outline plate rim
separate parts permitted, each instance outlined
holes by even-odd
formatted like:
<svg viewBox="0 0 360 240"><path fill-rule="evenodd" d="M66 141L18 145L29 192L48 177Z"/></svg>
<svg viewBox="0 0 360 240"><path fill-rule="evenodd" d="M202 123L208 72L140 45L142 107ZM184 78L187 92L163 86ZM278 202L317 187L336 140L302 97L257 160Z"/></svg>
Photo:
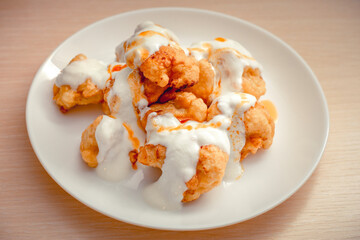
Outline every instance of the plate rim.
<svg viewBox="0 0 360 240"><path fill-rule="evenodd" d="M317 167L324 153L327 143L329 134L330 122L329 110L325 94L318 79L315 74L307 63L292 47L277 36L267 30L252 23L234 16L219 12L197 8L177 7L158 7L154 8L145 8L124 12L107 17L94 22L88 25L72 34L59 44L43 62L34 76L29 89L26 101L25 113L26 123L26 127L31 146L38 160L49 176L68 194L84 205L104 215L125 223L148 228L161 230L182 231L190 231L214 229L232 225L243 222L263 214L278 206L288 199L300 189L310 177ZM33 145L33 135L29 125L30 112L29 105L29 99L32 91L34 91L34 80L38 78L49 60L57 53L59 49L74 37L82 33L95 26L111 20L119 16L123 16L148 12L152 12L154 11L182 11L198 13L203 13L229 19L241 23L257 30L276 40L289 51L296 56L309 73L314 81L316 89L320 96L321 100L321 104L324 111L325 121L325 132L323 138L323 143L321 148L312 167L304 178L300 181L298 185L282 197L277 202L257 211L249 217L239 220L239 219L230 221L220 224L215 224L205 227L170 227L153 225L140 223L124 218L120 218L109 213L104 212L96 206L91 206L87 203L82 201L73 193L64 187L59 179L56 178L47 167L44 160L41 157L40 151Z"/></svg>

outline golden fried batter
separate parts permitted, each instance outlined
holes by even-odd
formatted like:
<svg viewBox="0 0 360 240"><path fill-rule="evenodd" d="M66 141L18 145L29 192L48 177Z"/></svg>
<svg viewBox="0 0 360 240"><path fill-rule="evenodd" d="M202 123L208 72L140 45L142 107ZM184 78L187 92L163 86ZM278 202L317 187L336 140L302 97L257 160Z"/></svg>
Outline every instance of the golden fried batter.
<svg viewBox="0 0 360 240"><path fill-rule="evenodd" d="M60 108L60 110L64 113L70 109L77 105L81 105L96 104L102 102L103 98L103 94L102 90L98 89L95 84L92 83L91 80L88 79L78 87L76 91L70 88L70 86L66 85L59 87L54 84L53 88L53 92L54 96L53 99Z"/></svg>
<svg viewBox="0 0 360 240"><path fill-rule="evenodd" d="M186 184L188 189L183 193L183 197L182 202L187 202L195 200L200 197L200 195L209 191L216 186L220 184L225 172L226 165L228 160L229 156L218 147L214 145L207 145L201 147L199 153L199 158L196 169L196 173ZM138 157L138 161L143 164L149 166L155 167L161 169L165 159L166 155L166 147L159 145L155 145L149 144L141 147Z"/></svg>
<svg viewBox="0 0 360 240"><path fill-rule="evenodd" d="M167 84L169 87L180 88L184 88L196 84L199 80L199 69L198 62L191 56L186 56L184 52L181 48L168 46L161 46L159 50L144 61L140 67L141 71L145 77L156 84L161 87L165 87Z"/></svg>
<svg viewBox="0 0 360 240"><path fill-rule="evenodd" d="M137 160L138 161L143 164L149 166L159 168L161 169L162 165L163 165L166 154L166 147L161 145L146 144L146 145L140 147L140 148Z"/></svg>
<svg viewBox="0 0 360 240"><path fill-rule="evenodd" d="M78 87L77 90L73 90L69 85L64 85L59 88L55 83L53 89L53 95L54 95L53 99L60 108L60 110L64 113L70 109L77 105L81 105L96 104L102 102L103 98L103 91L96 86L91 80L92 79L88 79ZM87 59L86 55L79 54L71 60L69 64L75 61L81 61Z"/></svg>
<svg viewBox="0 0 360 240"><path fill-rule="evenodd" d="M212 100L209 96L213 93L214 87L214 79L215 75L211 65L206 59L202 59L199 63L199 68L200 72L199 77L199 82L194 85L194 86L186 88L184 91L191 92L198 98L202 98L205 103L209 106L210 105ZM214 96L215 98L218 96Z"/></svg>
<svg viewBox="0 0 360 240"><path fill-rule="evenodd" d="M143 83L144 89L144 93L147 98L149 104L151 104L157 101L159 98L165 91L168 87L169 86L161 87L156 84L156 83L144 78Z"/></svg>
<svg viewBox="0 0 360 240"><path fill-rule="evenodd" d="M142 120L142 124L145 129L147 120L147 116L152 112L165 113L172 113L179 121L194 120L200 122L205 121L207 116L207 107L201 98L196 98L196 96L189 92L177 92L174 99L162 104L158 103L151 105L150 109Z"/></svg>
<svg viewBox="0 0 360 240"><path fill-rule="evenodd" d="M95 120L92 124L91 124L83 131L80 146L80 151L83 161L87 163L89 167L97 168L98 164L97 157L99 150L98 144L96 140L95 133L98 126L102 120L103 119L103 115L99 115ZM137 168L136 164L138 156L138 152L135 148L133 150L129 152L129 159L131 163L134 170L138 169Z"/></svg>
<svg viewBox="0 0 360 240"><path fill-rule="evenodd" d="M261 76L260 70L258 68L254 69L250 67L245 67L242 77L242 84L243 92L246 93L250 94L254 96L258 99L263 95L265 94L266 90L265 83Z"/></svg>
<svg viewBox="0 0 360 240"><path fill-rule="evenodd" d="M103 117L103 115L99 115L91 125L90 124L82 134L82 136L80 146L80 152L83 160L87 163L89 167L93 167L93 168L97 167L98 163L97 161L97 157L99 150L98 145L96 141L95 135L96 129Z"/></svg>
<svg viewBox="0 0 360 240"><path fill-rule="evenodd" d="M207 145L201 147L199 154L199 160L197 164L196 173L191 180L186 183L186 186L189 188L183 194L182 202L187 202L195 200L199 198L201 194L205 193L209 191L221 183L222 179L224 175L229 156L218 147L214 145Z"/></svg>
<svg viewBox="0 0 360 240"><path fill-rule="evenodd" d="M268 149L271 145L273 140L274 134L275 126L274 122L266 108L260 103L257 103L254 107L250 108L244 115L244 122L245 128L246 142L241 152L241 161L250 153L255 154L259 148Z"/></svg>
<svg viewBox="0 0 360 240"><path fill-rule="evenodd" d="M116 95L108 102L107 100L110 93L110 89L113 87L115 80L114 78L110 78L107 82L106 86L103 92L104 94L104 100L102 103L102 109L104 113L108 115L112 115L116 114L119 110L120 106L120 98Z"/></svg>
<svg viewBox="0 0 360 240"><path fill-rule="evenodd" d="M245 145L241 151L241 160L243 160L250 152L255 154L259 148L267 149L271 146L274 134L275 126L274 121L265 107L261 103L257 102L254 107L252 107L244 113L243 119L245 127L245 134L246 140ZM207 121L211 120L215 116L221 113L219 109L217 108L217 104L212 104L208 110L208 114Z"/></svg>

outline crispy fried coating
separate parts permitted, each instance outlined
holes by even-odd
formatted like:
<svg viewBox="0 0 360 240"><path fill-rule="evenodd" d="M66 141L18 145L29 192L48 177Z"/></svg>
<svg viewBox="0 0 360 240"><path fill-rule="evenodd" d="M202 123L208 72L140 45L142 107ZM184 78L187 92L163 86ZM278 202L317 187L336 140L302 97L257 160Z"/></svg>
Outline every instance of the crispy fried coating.
<svg viewBox="0 0 360 240"><path fill-rule="evenodd" d="M207 145L201 147L199 154L199 160L197 164L196 173L191 180L186 183L186 186L189 188L183 194L182 202L187 202L195 200L199 198L201 194L205 193L209 191L221 183L222 179L224 175L229 156L218 147L214 145Z"/></svg>
<svg viewBox="0 0 360 240"><path fill-rule="evenodd" d="M215 117L217 115L221 114L221 111L218 109L217 104L218 103L213 103L215 104L211 104L207 111L207 121L209 121Z"/></svg>
<svg viewBox="0 0 360 240"><path fill-rule="evenodd" d="M226 166L229 156L218 147L214 145L207 145L201 147L199 153L199 158L196 169L196 173L186 184L188 189L183 193L183 197L182 202L187 202L195 200L200 197L200 195L209 191L215 187L215 186L219 185L224 175ZM155 167L161 169L165 159L166 155L166 147L159 145L155 145L149 144L141 147L138 157L138 161L143 164L149 166Z"/></svg>
<svg viewBox="0 0 360 240"><path fill-rule="evenodd" d="M161 87L156 84L156 83L151 81L148 79L144 78L143 83L144 89L144 93L147 98L149 104L155 103L159 98L165 91L169 87L166 85L165 87Z"/></svg>
<svg viewBox="0 0 360 240"><path fill-rule="evenodd" d="M159 50L144 61L140 67L141 71L146 78L155 83L161 87L165 87L167 84L170 87L179 88L184 88L196 84L199 80L199 69L198 62L191 56L186 56L184 52L181 48L177 47L165 46L161 46Z"/></svg>
<svg viewBox="0 0 360 240"><path fill-rule="evenodd" d="M67 112L67 111L77 105L82 105L95 104L99 103L103 101L103 94L102 90L98 89L96 85L92 83L90 79L88 79L78 87L76 91L70 88L70 86L66 85L59 87L54 84L53 89L53 95L54 95L53 99L60 108L63 113Z"/></svg>
<svg viewBox="0 0 360 240"><path fill-rule="evenodd" d="M256 68L257 69L254 69L250 67L245 67L242 77L242 84L243 92L246 93L250 94L254 96L258 99L263 95L265 94L266 90L265 82L264 81L261 76L260 70Z"/></svg>
<svg viewBox="0 0 360 240"><path fill-rule="evenodd" d="M259 148L268 149L271 145L273 140L275 128L274 122L266 108L260 103L257 103L254 107L250 108L247 112L244 113L244 120L246 140L245 145L241 152L241 161L250 153L255 154Z"/></svg>
<svg viewBox="0 0 360 240"><path fill-rule="evenodd" d="M252 107L244 113L243 119L245 127L245 134L246 140L245 145L241 151L241 161L250 153L255 154L258 149L262 148L267 149L271 146L273 139L275 128L274 120L271 117L268 111L261 103L257 102L254 107ZM208 110L208 114L207 121L211 120L215 116L221 113L216 104L212 104Z"/></svg>
<svg viewBox="0 0 360 240"><path fill-rule="evenodd" d="M92 79L87 79L85 82L78 86L77 90L73 90L70 86L66 85L61 86L60 88L54 84L53 89L53 99L63 113L67 112L70 109L77 105L82 105L95 104L99 103L103 101L103 91L96 86L91 80ZM71 60L69 64L75 61L81 61L87 59L86 55L79 54Z"/></svg>
<svg viewBox="0 0 360 240"><path fill-rule="evenodd" d="M97 157L99 150L98 145L96 141L95 134L97 126L99 125L103 117L103 115L101 115L96 118L94 122L88 126L82 134L82 136L80 146L80 151L83 161L87 163L89 167L93 167L93 168L97 167L98 163L97 161Z"/></svg>
<svg viewBox="0 0 360 240"><path fill-rule="evenodd" d="M110 93L110 89L113 87L115 80L114 78L111 78L107 80L107 83L105 88L103 92L104 94L104 100L102 103L102 108L103 112L107 115L114 115L119 111L120 107L120 99L116 94L108 103L108 97Z"/></svg>
<svg viewBox="0 0 360 240"><path fill-rule="evenodd" d="M146 145L140 147L140 148L137 160L138 161L143 164L149 166L158 168L162 169L161 168L164 162L166 154L166 147L161 145L146 144Z"/></svg>
<svg viewBox="0 0 360 240"><path fill-rule="evenodd" d="M209 96L213 93L214 87L214 82L215 74L211 65L206 59L202 59L199 63L199 68L200 72L199 77L199 82L194 85L194 86L186 88L184 91L191 92L198 98L202 98L205 103L209 106L210 105L212 100Z"/></svg>
<svg viewBox="0 0 360 240"><path fill-rule="evenodd" d="M150 109L142 120L142 124L145 129L147 121L147 117L150 113L154 112L163 113L172 113L179 121L194 120L200 122L205 121L207 116L207 107L201 98L196 98L196 96L189 92L178 92L174 99L162 104L158 103L151 105Z"/></svg>

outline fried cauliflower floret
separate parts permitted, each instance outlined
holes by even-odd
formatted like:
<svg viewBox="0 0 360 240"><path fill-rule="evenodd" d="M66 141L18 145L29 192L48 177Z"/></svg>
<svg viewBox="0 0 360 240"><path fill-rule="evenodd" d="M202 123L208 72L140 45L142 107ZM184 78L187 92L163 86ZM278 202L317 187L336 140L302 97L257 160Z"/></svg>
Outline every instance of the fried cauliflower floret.
<svg viewBox="0 0 360 240"><path fill-rule="evenodd" d="M199 69L198 62L191 56L186 56L184 52L181 48L168 46L161 46L159 50L144 61L140 67L140 70L146 78L155 83L162 88L169 84L169 87L180 88L184 88L188 86L192 86L199 81Z"/></svg>
<svg viewBox="0 0 360 240"><path fill-rule="evenodd" d="M102 102L103 98L103 94L102 90L98 89L95 84L94 84L88 79L75 90L71 89L71 87L67 85L61 86L60 88L54 84L53 89L53 95L54 95L53 99L60 108L61 111L65 113L70 109L77 105L81 105L96 104Z"/></svg>
<svg viewBox="0 0 360 240"><path fill-rule="evenodd" d="M168 86L162 87L158 86L155 82L150 81L150 80L145 78L143 81L144 91L144 93L147 98L149 104L151 104L157 101L161 95L165 92L166 89L168 89Z"/></svg>
<svg viewBox="0 0 360 240"><path fill-rule="evenodd" d="M224 175L229 156L218 147L214 145L207 145L201 147L199 154L199 160L197 164L196 173L191 180L186 183L188 189L183 193L183 197L182 202L187 202L195 200L199 198L201 194L205 193L209 191L221 183L222 179Z"/></svg>
<svg viewBox="0 0 360 240"><path fill-rule="evenodd" d="M207 145L201 147L199 153L199 158L196 169L196 173L186 184L188 189L183 193L183 197L182 202L187 202L195 200L200 197L200 195L209 191L216 186L220 184L225 172L226 165L228 160L228 155L224 152L218 147L214 145ZM155 167L161 169L165 159L166 155L166 147L159 145L155 145L149 144L141 147L138 157L138 161L143 164L149 166Z"/></svg>
<svg viewBox="0 0 360 240"><path fill-rule="evenodd" d="M246 93L250 94L254 96L258 99L263 95L265 94L266 90L265 82L264 81L261 76L260 70L258 68L254 69L250 67L245 67L242 77L242 84L243 92Z"/></svg>
<svg viewBox="0 0 360 240"><path fill-rule="evenodd" d="M181 121L192 120L196 121L201 122L205 121L207 116L207 107L201 98L196 98L196 96L189 92L178 92L174 99L162 104L158 103L151 105L150 109L142 120L142 126L145 128L147 121L147 117L150 113L154 112L163 113L172 113L175 117Z"/></svg>
<svg viewBox="0 0 360 240"><path fill-rule="evenodd" d="M102 102L103 98L103 91L96 86L90 79L86 79L85 83L80 84L76 90L72 89L69 85L65 85L58 87L55 83L53 89L53 99L58 106L59 106L61 111L65 113L70 109L77 105L81 105L96 104ZM88 58L84 54L79 54L72 59L69 64L70 64L76 61L82 61Z"/></svg>
<svg viewBox="0 0 360 240"><path fill-rule="evenodd" d="M268 149L271 145L273 140L274 134L275 126L274 122L266 108L260 103L257 103L254 107L250 108L244 115L244 120L246 140L245 145L241 152L241 161L250 153L255 154L259 148Z"/></svg>
<svg viewBox="0 0 360 240"><path fill-rule="evenodd" d="M114 96L114 97L109 103L107 100L110 93L110 89L112 88L115 81L115 79L111 78L107 81L106 87L103 92L103 97L102 108L103 112L107 115L111 115L113 114L111 110L112 109L119 109L120 105L120 99L118 96Z"/></svg>
<svg viewBox="0 0 360 240"><path fill-rule="evenodd" d="M99 150L97 142L95 136L96 129L97 127L100 123L103 117L103 115L99 115L92 124L90 124L82 134L81 142L80 147L80 152L83 160L87 163L89 167L93 167L93 168L97 167L98 164L97 157Z"/></svg>
<svg viewBox="0 0 360 240"><path fill-rule="evenodd" d="M145 165L162 169L161 168L164 162L166 154L166 147L161 145L146 144L146 145L140 147L140 150L136 160Z"/></svg>
<svg viewBox="0 0 360 240"><path fill-rule="evenodd" d="M80 147L80 151L83 161L88 164L89 167L95 168L98 166L98 162L99 146L97 142L95 134L97 128L102 120L104 116L105 115L99 115L95 120L92 124L91 124L83 131L81 139ZM138 156L138 150L136 149L132 149L128 154L133 169L136 170L137 168L136 164ZM115 120L116 120L116 118L111 116L109 116ZM122 144L121 140L118 144ZM113 155L113 153L112 153L108 155ZM119 154L119 152L116 153ZM110 150L112 149L111 147Z"/></svg>
<svg viewBox="0 0 360 240"><path fill-rule="evenodd" d="M246 140L245 145L241 151L241 161L250 153L255 154L258 149L262 148L267 149L271 146L274 134L275 126L274 121L267 110L262 104L258 102L252 107L244 113L243 119L245 127L245 134ZM208 114L207 121L211 120L215 116L221 113L216 104L212 104L208 110Z"/></svg>
<svg viewBox="0 0 360 240"><path fill-rule="evenodd" d="M121 65L115 65L118 74L122 73L119 71L124 71L122 77L113 77L107 80L106 86L104 90L104 101L102 105L103 112L108 115L114 116L121 111L120 107L123 101L129 101L129 99L123 99L123 95L122 91L124 91L124 87L121 85L125 82L128 82L133 102L140 101L136 97L141 91L141 85L140 80L141 78L137 71L133 71L125 65L119 64ZM140 97L146 97L144 96L137 96ZM112 74L116 74L113 71ZM129 75L129 70L131 71ZM128 103L123 103L126 104Z"/></svg>
<svg viewBox="0 0 360 240"><path fill-rule="evenodd" d="M212 99L210 97L214 90L214 80L215 74L210 63L205 59L202 59L199 63L199 68L200 72L199 77L199 82L194 85L194 86L186 88L184 91L191 92L197 97L202 98L204 102L208 105L210 105Z"/></svg>

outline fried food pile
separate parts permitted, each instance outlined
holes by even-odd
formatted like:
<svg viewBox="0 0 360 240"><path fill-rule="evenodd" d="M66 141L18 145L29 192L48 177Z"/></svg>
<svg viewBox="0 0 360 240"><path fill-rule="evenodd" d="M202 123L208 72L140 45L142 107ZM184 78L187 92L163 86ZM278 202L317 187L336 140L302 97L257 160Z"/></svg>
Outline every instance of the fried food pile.
<svg viewBox="0 0 360 240"><path fill-rule="evenodd" d="M265 83L261 75L262 67L242 45L230 39L218 38L212 41L200 42L187 48L182 47L174 33L159 25L147 21L138 25L133 35L116 47L116 61L107 65L82 54L75 56L56 78L53 88L54 100L63 113L78 105L101 104L104 114L99 116L84 131L81 138L80 151L82 158L90 167L95 168L98 174L108 180L120 180L129 178L134 171L140 171L147 166L162 169L162 174L158 180L145 188L143 196L148 202L163 209L177 209L181 203L195 200L221 183L224 177L231 180L238 179L242 172L240 161L262 148L267 149L271 146L274 134L274 119L258 99L266 92Z"/></svg>

